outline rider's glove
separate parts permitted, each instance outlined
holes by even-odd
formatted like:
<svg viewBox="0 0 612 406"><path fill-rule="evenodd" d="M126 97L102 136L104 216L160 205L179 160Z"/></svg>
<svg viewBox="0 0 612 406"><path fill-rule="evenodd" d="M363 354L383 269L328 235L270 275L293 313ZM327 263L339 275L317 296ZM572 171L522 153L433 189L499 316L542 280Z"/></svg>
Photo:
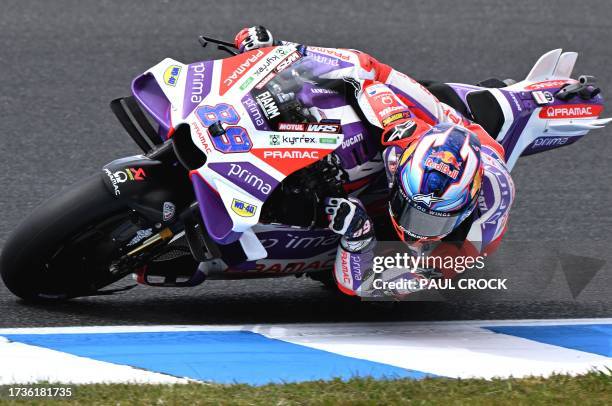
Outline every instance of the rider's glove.
<svg viewBox="0 0 612 406"><path fill-rule="evenodd" d="M244 28L235 36L234 43L236 47L242 52L249 51L260 48L272 46L275 44L271 32L262 26L254 26L249 28Z"/></svg>
<svg viewBox="0 0 612 406"><path fill-rule="evenodd" d="M351 198L347 199L341 198L327 198L326 201L325 213L329 216L330 222L329 228L336 233L342 235L341 244L346 251L353 252L358 252L368 247L374 238L374 231L373 224L361 202L357 199Z"/></svg>

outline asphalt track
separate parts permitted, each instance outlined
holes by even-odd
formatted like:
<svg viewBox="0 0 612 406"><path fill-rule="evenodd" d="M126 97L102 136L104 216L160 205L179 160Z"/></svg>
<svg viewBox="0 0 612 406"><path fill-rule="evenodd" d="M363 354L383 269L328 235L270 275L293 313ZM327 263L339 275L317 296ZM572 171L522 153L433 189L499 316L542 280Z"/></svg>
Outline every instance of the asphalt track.
<svg viewBox="0 0 612 406"><path fill-rule="evenodd" d="M3 0L0 15L0 109L2 142L0 165L1 245L15 226L32 208L60 189L99 169L103 164L115 158L138 152L109 111L108 101L128 93L131 79L166 56L185 62L221 57L216 51L199 49L195 36L205 33L229 40L243 25L264 24L280 37L304 43L360 49L417 78L472 83L491 76L523 78L541 53L556 48L581 52L575 72L596 75L603 90L612 89L612 20L612 4L606 0L582 2L464 1L460 2L338 1L229 2L183 1L31 1ZM354 302L321 288L318 283L305 279L211 282L189 290L140 288L114 297L85 298L49 307L22 304L0 286L0 327L37 326L139 324L188 324L384 320L438 320L589 317L611 317L612 311L609 231L612 227L612 159L612 128L592 133L572 147L522 159L513 173L518 190L506 240L524 242L552 241L562 243L574 255L596 257L608 262L575 301L552 293L526 300L406 303L392 311Z"/></svg>

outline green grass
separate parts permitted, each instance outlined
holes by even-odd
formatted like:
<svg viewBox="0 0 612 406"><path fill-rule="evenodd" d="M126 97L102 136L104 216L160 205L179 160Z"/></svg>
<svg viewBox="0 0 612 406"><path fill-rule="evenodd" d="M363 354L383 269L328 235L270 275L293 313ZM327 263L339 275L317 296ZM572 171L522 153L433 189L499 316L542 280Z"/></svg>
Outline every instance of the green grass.
<svg viewBox="0 0 612 406"><path fill-rule="evenodd" d="M495 380L431 378L420 380L401 380L379 381L371 379L355 379L345 382L338 380L262 386L202 384L170 385L156 385L102 384L73 386L74 397L67 399L44 399L45 404L121 405L136 404L159 405L190 405L195 404L236 405L353 404L376 405L399 404L411 404L524 405L543 404L566 405L612 405L612 377L611 373L593 372L582 376L572 377L564 375L556 375L549 378L500 379ZM43 399L7 399L8 386L0 386L0 403L7 404L43 403Z"/></svg>

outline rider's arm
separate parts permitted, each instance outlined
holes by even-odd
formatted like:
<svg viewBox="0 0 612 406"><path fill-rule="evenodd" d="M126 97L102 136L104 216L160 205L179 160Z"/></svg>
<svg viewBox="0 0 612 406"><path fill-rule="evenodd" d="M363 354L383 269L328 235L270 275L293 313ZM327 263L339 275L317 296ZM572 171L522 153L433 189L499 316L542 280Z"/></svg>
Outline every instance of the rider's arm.
<svg viewBox="0 0 612 406"><path fill-rule="evenodd" d="M405 147L415 139L431 128L429 124L415 115L411 108L404 103L388 86L380 82L365 80L359 93L358 97L358 101L360 108L370 123L382 129L381 145L385 146L394 145Z"/></svg>
<svg viewBox="0 0 612 406"><path fill-rule="evenodd" d="M339 289L344 293L351 296L360 295L362 282L367 271L372 268L373 255L376 242L372 221L367 214L363 205L358 199L352 197L348 199L340 198L330 198L326 200L326 212L330 218L330 229L342 236L338 247L334 269L334 276Z"/></svg>

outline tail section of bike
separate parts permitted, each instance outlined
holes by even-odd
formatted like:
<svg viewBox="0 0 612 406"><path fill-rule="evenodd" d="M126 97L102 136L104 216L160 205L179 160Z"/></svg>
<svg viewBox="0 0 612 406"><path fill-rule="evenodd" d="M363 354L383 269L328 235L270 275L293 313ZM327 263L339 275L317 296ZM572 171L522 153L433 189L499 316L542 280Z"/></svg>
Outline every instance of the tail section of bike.
<svg viewBox="0 0 612 406"><path fill-rule="evenodd" d="M603 110L604 100L594 82L594 78L589 76L580 76L578 80L570 78L578 54L574 52L564 52L558 49L544 54L536 63L524 80L504 87L488 88L458 84L449 84L467 106L472 118L504 147L508 168L512 169L520 156L534 154L574 143L593 129L602 128L612 120L599 118Z"/></svg>

